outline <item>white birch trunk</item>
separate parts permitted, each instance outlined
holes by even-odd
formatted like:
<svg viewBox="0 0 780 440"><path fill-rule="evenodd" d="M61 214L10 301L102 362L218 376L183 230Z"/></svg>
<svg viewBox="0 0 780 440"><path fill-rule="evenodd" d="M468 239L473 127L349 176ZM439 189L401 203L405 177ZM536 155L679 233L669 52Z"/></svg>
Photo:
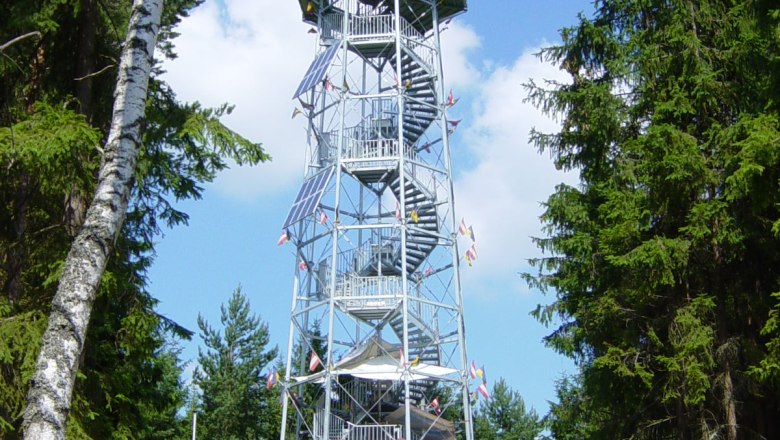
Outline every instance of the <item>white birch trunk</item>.
<svg viewBox="0 0 780 440"><path fill-rule="evenodd" d="M86 215L86 219L69 252L53 302L47 328L43 336L41 349L31 383L24 418L24 440L64 440L74 383L96 292L108 259L125 218L130 191L134 180L138 152L141 144L140 129L144 116L152 58L160 23L163 0L134 0L127 38L121 54L112 121L95 195Z"/></svg>

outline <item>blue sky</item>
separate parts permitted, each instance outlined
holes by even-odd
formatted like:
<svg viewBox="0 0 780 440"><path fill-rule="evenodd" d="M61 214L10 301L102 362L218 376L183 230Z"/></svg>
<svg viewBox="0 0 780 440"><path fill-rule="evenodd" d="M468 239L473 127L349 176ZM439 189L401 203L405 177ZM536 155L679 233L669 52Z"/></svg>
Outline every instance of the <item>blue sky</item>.
<svg viewBox="0 0 780 440"><path fill-rule="evenodd" d="M203 199L178 205L190 215L190 226L166 231L157 244L157 259L149 274L151 293L160 300L159 312L195 331L198 314L218 325L220 306L240 283L255 312L269 325L272 344L285 351L295 262L291 247L276 247L282 223L301 183L306 138L303 118L289 119L295 103L289 98L314 55L315 39L307 32L309 26L301 22L297 0L209 0L180 24L176 61L166 63L166 78L181 99L213 106L228 102L236 105L235 112L224 120L231 128L262 144L275 160L255 167L233 167L208 186ZM543 346L542 337L549 332L528 314L538 304L552 299L526 287L517 273L528 270L527 259L540 255L528 237L540 235L540 204L560 181L576 183L576 176L557 173L547 155L540 155L527 143L530 127L553 132L557 124L525 102L522 84L530 78L566 80L561 72L532 56L539 48L558 40L558 29L576 23L578 13L592 10L591 2L580 0L553 0L546 2L519 0L471 0L469 12L457 18L442 35L446 86L462 99L450 111L451 118L464 120L452 141L457 214L475 226L479 256L474 268L462 270L468 356L484 366L491 382L501 376L541 414L547 412L547 401L554 399L554 380L574 368L572 363ZM184 344L184 357L195 359L200 338Z"/></svg>

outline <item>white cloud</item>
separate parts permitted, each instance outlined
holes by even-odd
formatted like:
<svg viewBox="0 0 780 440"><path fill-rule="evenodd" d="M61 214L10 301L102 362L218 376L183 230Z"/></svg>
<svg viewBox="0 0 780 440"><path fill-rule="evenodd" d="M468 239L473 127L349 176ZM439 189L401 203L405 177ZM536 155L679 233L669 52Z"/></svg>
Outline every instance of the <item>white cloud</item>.
<svg viewBox="0 0 780 440"><path fill-rule="evenodd" d="M526 259L540 254L529 237L541 235L539 217L542 212L540 205L553 191L556 184L562 181L575 182L576 175L558 173L548 155L540 155L528 139L532 126L545 133L558 130L557 124L545 116L531 104L523 102L527 94L523 86L531 77L540 85L543 79L565 80L565 76L555 67L539 61L530 50L525 52L510 66L499 66L481 82L473 107L474 111L473 122L465 126L461 137L455 140L455 149L462 145L473 157L475 165L459 174L456 181L457 212L474 225L479 259L474 269L465 271L465 279L483 283L488 280L516 278L519 282L510 284L519 290L523 285L515 273L526 266Z"/></svg>
<svg viewBox="0 0 780 440"><path fill-rule="evenodd" d="M481 46L480 38L472 28L457 21L453 21L448 25L448 29L441 33L442 55L446 86L461 90L474 87L479 84L480 72L469 60L469 55L475 53Z"/></svg>
<svg viewBox="0 0 780 440"><path fill-rule="evenodd" d="M316 37L307 33L309 26L301 22L301 13L297 2L280 2L276 0L230 0L223 2L206 2L181 23L177 31L182 35L175 41L178 58L166 64L166 78L182 100L197 100L212 107L227 101L237 107L225 121L231 128L254 141L259 141L273 158L271 162L255 167L234 167L220 175L214 187L223 194L244 200L288 190L297 185L302 176L306 138L303 117L291 120L290 116L297 103L290 98L314 56ZM467 54L479 47L479 39L473 29L454 22L442 36L448 84L455 87L478 84L479 71L468 61Z"/></svg>
<svg viewBox="0 0 780 440"><path fill-rule="evenodd" d="M254 141L262 142L267 152L272 155L274 161L255 167L234 167L220 176L216 185L217 190L235 197L248 198L281 190L299 181L301 176L305 142L302 119L291 120L290 116L295 104L291 97L312 58L315 37L307 33L308 27L300 21L300 10L296 2L279 2L275 0L230 0L220 9L220 2L206 2L181 23L177 30L181 35L176 41L177 59L166 64L166 78L182 100L196 100L212 106L227 102L236 105L235 112L224 120L231 128Z"/></svg>

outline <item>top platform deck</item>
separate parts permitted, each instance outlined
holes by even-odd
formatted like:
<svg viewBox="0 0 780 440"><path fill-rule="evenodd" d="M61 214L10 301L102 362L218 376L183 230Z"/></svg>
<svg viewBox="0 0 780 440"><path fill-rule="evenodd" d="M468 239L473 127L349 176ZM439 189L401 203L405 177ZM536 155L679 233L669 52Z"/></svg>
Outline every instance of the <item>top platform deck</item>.
<svg viewBox="0 0 780 440"><path fill-rule="evenodd" d="M380 8L380 13L393 13L396 1L401 1L401 16L423 35L432 30L433 26L430 1L422 0L357 0L360 4ZM298 0L303 16L303 21L315 25L317 24L317 12L332 7L336 4L343 3L343 1L329 0ZM438 19L442 22L467 10L467 0L439 0L438 5Z"/></svg>

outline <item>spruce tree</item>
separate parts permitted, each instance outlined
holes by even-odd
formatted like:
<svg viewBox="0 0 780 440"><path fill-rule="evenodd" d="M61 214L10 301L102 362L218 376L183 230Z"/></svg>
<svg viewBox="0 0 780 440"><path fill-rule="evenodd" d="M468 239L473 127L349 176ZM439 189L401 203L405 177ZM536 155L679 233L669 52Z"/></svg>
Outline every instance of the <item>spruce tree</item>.
<svg viewBox="0 0 780 440"><path fill-rule="evenodd" d="M569 426L587 427L590 438L775 438L780 437L778 363L777 295L780 290L780 44L780 11L775 1L596 1L593 17L580 16L578 25L562 30L562 43L542 50L542 56L570 74L570 82L545 86L530 84L530 98L544 110L562 118L558 133L531 133L538 149L551 154L558 168L579 172L579 186L560 185L547 201L542 219L548 235L536 241L547 256L535 261L541 272L527 277L531 284L555 295L553 302L535 311L544 324L560 323L545 340L551 347L573 358L582 369L576 391L585 398L570 400L585 409L556 407L557 414L588 416L586 423L569 422Z"/></svg>
<svg viewBox="0 0 780 440"><path fill-rule="evenodd" d="M218 440L269 439L278 437L280 426L279 406L275 402L279 394L266 391L264 370L271 366L278 353L276 348L266 349L269 339L267 325L251 312L249 302L238 287L233 293L227 304L221 306L221 331L212 327L199 315L198 324L205 349L199 349L198 366L193 376L194 383L201 389L201 403L197 427L199 437Z"/></svg>
<svg viewBox="0 0 780 440"><path fill-rule="evenodd" d="M539 417L533 409L527 410L524 402L519 393L508 386L502 377L494 385L489 394L490 398L481 404L474 420L474 430L476 438L482 440L535 440L543 430L543 424Z"/></svg>

